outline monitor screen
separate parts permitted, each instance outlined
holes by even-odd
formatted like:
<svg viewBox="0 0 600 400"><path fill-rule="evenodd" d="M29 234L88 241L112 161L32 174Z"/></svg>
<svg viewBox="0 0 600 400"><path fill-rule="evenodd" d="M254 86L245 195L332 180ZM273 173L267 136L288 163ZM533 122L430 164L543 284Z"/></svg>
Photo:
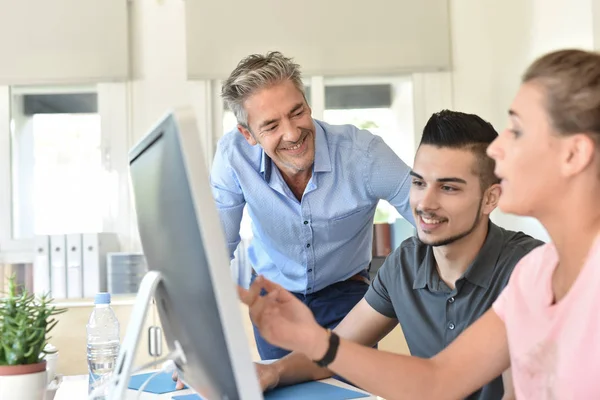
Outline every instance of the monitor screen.
<svg viewBox="0 0 600 400"><path fill-rule="evenodd" d="M159 271L162 278L155 292L155 299L167 344L173 351L175 339L180 343L186 358L186 365L178 365L186 384L209 399L262 399L243 326L239 301L229 266L230 262L221 225L209 184L209 175L195 119L191 110L177 110L165 116L130 152L130 173L140 237L149 270Z"/></svg>

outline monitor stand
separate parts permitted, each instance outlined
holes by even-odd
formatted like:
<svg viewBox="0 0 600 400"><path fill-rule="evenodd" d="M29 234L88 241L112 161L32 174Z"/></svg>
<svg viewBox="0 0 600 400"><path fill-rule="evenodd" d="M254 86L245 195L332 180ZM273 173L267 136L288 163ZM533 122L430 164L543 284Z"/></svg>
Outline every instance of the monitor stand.
<svg viewBox="0 0 600 400"><path fill-rule="evenodd" d="M138 291L124 339L120 348L119 355L111 378L108 383L107 396L108 400L120 400L125 398L138 345L148 311L150 303L155 292L156 288L162 279L160 272L156 271L148 271L141 282L140 287ZM185 359L180 352L178 363L185 363Z"/></svg>

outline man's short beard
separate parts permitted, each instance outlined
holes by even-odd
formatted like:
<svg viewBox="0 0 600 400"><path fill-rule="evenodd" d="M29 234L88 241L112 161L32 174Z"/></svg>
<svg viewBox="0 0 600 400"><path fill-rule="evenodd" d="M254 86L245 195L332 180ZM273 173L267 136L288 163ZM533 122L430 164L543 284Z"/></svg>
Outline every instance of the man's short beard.
<svg viewBox="0 0 600 400"><path fill-rule="evenodd" d="M427 245L434 247L445 246L453 243L471 234L477 227L481 219L480 213L482 208L483 198L482 198L479 203L475 219L471 227L465 231L456 235L443 239L433 242L427 243L429 242L423 241L419 236L418 238L421 242Z"/></svg>

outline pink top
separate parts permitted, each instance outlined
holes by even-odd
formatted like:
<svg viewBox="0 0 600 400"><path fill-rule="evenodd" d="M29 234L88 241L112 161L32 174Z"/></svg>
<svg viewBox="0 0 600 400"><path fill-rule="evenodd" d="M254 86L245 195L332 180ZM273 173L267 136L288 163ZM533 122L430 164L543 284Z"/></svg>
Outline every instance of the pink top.
<svg viewBox="0 0 600 400"><path fill-rule="evenodd" d="M553 306L552 276L559 260L554 244L549 244L536 248L518 263L506 288L493 305L493 309L506 325L513 378L517 400L533 399L537 400L554 399L562 400L577 399L600 399L600 235L596 240L578 277L565 297Z"/></svg>

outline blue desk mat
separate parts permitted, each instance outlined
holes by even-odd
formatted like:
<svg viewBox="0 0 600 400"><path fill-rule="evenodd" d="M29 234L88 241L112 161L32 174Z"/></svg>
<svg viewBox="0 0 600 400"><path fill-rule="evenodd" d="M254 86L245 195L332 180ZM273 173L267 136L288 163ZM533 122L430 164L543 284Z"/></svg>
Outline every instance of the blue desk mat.
<svg viewBox="0 0 600 400"><path fill-rule="evenodd" d="M274 389L265 393L264 400L286 400L290 399L299 400L340 400L364 398L370 396L359 392L320 382L308 382ZM174 400L203 400L198 394L189 394L187 395L176 395L171 398Z"/></svg>
<svg viewBox="0 0 600 400"><path fill-rule="evenodd" d="M172 378L172 374L163 372L152 378L143 391L155 394L162 394L176 391L176 382ZM155 373L145 373L143 374L135 375L130 378L128 389L138 390L150 376Z"/></svg>

